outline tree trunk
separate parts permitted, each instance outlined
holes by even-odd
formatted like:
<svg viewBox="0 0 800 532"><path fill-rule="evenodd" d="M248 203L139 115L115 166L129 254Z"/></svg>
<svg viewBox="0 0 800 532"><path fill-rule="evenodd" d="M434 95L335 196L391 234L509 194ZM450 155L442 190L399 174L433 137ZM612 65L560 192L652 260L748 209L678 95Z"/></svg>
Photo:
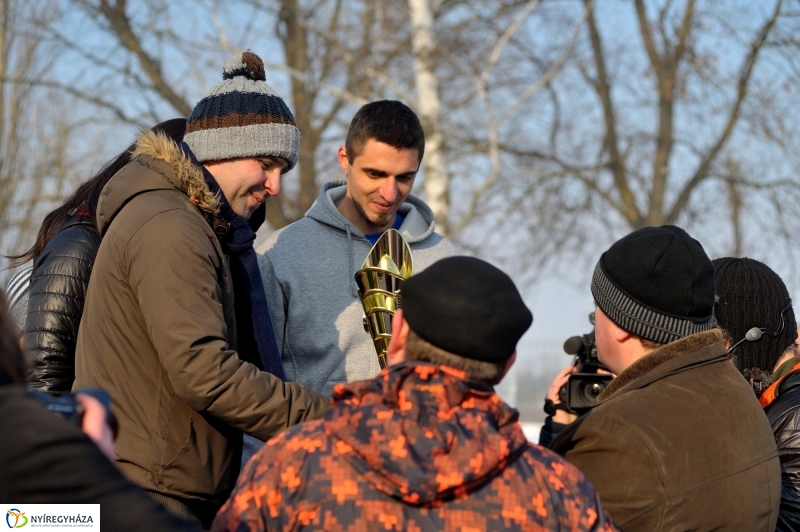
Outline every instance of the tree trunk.
<svg viewBox="0 0 800 532"><path fill-rule="evenodd" d="M434 72L432 57L434 47L433 34L433 17L428 0L409 0L412 28L412 47L415 70L415 82L417 93L417 110L426 133L426 146L423 160L425 177L424 185L425 197L436 218L438 232L447 235L448 231L449 201L449 176L442 151L442 135L440 125L440 105L438 89L438 81Z"/></svg>

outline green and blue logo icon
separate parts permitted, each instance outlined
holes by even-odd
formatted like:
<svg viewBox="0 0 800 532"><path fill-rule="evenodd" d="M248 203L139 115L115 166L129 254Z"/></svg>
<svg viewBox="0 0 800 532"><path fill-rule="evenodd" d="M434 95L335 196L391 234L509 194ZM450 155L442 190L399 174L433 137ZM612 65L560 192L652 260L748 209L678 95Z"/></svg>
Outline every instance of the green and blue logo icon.
<svg viewBox="0 0 800 532"><path fill-rule="evenodd" d="M25 512L23 512L18 509L13 508L8 510L7 509L6 521L9 528L22 528L28 524L28 518L25 514Z"/></svg>

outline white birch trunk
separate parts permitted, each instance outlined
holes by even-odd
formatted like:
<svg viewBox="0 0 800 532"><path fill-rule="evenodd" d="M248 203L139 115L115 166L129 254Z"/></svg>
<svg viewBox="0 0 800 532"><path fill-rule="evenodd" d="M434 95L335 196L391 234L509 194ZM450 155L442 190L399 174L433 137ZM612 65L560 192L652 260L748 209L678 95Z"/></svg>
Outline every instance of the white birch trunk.
<svg viewBox="0 0 800 532"><path fill-rule="evenodd" d="M412 47L415 69L415 81L417 93L417 110L426 132L426 145L423 160L425 179L423 186L427 203L434 213L438 232L447 236L448 230L449 200L448 192L450 177L447 171L442 150L442 136L440 124L440 103L438 93L438 81L433 70L432 56L434 47L433 34L433 20L429 0L409 0L409 7L412 25Z"/></svg>

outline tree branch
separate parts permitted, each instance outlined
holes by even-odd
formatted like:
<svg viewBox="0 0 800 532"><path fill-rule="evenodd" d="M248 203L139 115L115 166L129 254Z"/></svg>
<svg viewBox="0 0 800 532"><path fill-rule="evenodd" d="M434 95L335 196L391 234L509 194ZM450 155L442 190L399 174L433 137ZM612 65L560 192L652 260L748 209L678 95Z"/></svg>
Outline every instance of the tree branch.
<svg viewBox="0 0 800 532"><path fill-rule="evenodd" d="M583 0L589 12L587 19L591 43L597 71L597 79L594 86L602 103L606 133L606 143L610 156L609 167L613 175L615 185L624 209L622 213L626 220L634 227L640 226L642 222L642 217L635 203L635 199L627 181L624 163L620 158L619 141L616 130L616 118L611 96L611 90L606 69L602 46L595 18L594 7L589 0Z"/></svg>
<svg viewBox="0 0 800 532"><path fill-rule="evenodd" d="M0 78L0 82L6 82L27 85L33 87L37 86L57 89L82 100L108 110L123 122L130 123L143 128L150 127L151 125L137 120L125 114L121 107L115 105L99 97L78 90L74 86L43 79L15 78Z"/></svg>
<svg viewBox="0 0 800 532"><path fill-rule="evenodd" d="M589 8L587 8L580 22L576 25L571 37L558 56L542 77L525 90L515 102L507 108L497 117L497 121L500 122L506 119L522 105L526 101L545 85L549 84L560 70L578 38L581 29L589 13ZM590 0L590 5L593 5L594 0Z"/></svg>
<svg viewBox="0 0 800 532"><path fill-rule="evenodd" d="M740 73L736 99L732 107L725 126L717 140L702 159L694 174L681 191L664 223L670 224L674 223L688 203L692 193L699 184L707 178L711 166L722 148L730 136L738 121L742 105L747 96L747 90L752 72L761 51L767 41L767 39L779 16L783 0L778 0L774 12L758 32L751 46L750 51L746 57Z"/></svg>
<svg viewBox="0 0 800 532"><path fill-rule="evenodd" d="M150 56L144 49L138 37L133 30L125 10L125 0L118 0L112 5L106 0L100 0L99 6L95 7L96 11L106 19L122 45L136 56L141 67L152 83L153 88L169 103L173 106L180 115L187 117L191 114L193 107L186 99L176 93L164 78L158 61Z"/></svg>
<svg viewBox="0 0 800 532"><path fill-rule="evenodd" d="M492 70L496 64L505 46L520 26L540 1L538 0L529 0L523 10L519 13L515 19L506 29L499 39L498 39L489 55L489 57L480 76L482 83L486 84Z"/></svg>
<svg viewBox="0 0 800 532"><path fill-rule="evenodd" d="M658 108L659 124L649 197L649 204L646 224L655 226L663 224L663 204L669 176L669 165L674 142L674 99L680 62L686 50L686 43L691 32L694 4L694 0L687 1L682 25L678 33L678 41L672 54L668 51L669 41L664 42L664 57L661 57L656 49L652 31L648 22L645 8L642 0L636 0L635 4L640 31L653 69L656 75L659 99Z"/></svg>

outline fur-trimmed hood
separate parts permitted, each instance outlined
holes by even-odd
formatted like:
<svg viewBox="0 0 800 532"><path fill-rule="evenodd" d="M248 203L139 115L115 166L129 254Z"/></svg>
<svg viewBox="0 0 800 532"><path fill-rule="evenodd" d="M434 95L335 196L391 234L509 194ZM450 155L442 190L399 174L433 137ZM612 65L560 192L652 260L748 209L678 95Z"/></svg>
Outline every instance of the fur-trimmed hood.
<svg viewBox="0 0 800 532"><path fill-rule="evenodd" d="M656 349L636 361L618 375L598 397L597 404L601 403L629 388L633 389L642 387L669 374L686 370L690 367L715 361L725 355L725 349L722 340L722 333L718 328L685 337Z"/></svg>
<svg viewBox="0 0 800 532"><path fill-rule="evenodd" d="M178 190L187 196L191 202L211 218L219 212L219 199L211 191L206 183L201 169L181 150L180 146L163 133L147 130L138 136L131 162L113 177L103 190L98 202L97 215L98 227L102 236L113 219L122 207L135 196L142 193L157 190Z"/></svg>

